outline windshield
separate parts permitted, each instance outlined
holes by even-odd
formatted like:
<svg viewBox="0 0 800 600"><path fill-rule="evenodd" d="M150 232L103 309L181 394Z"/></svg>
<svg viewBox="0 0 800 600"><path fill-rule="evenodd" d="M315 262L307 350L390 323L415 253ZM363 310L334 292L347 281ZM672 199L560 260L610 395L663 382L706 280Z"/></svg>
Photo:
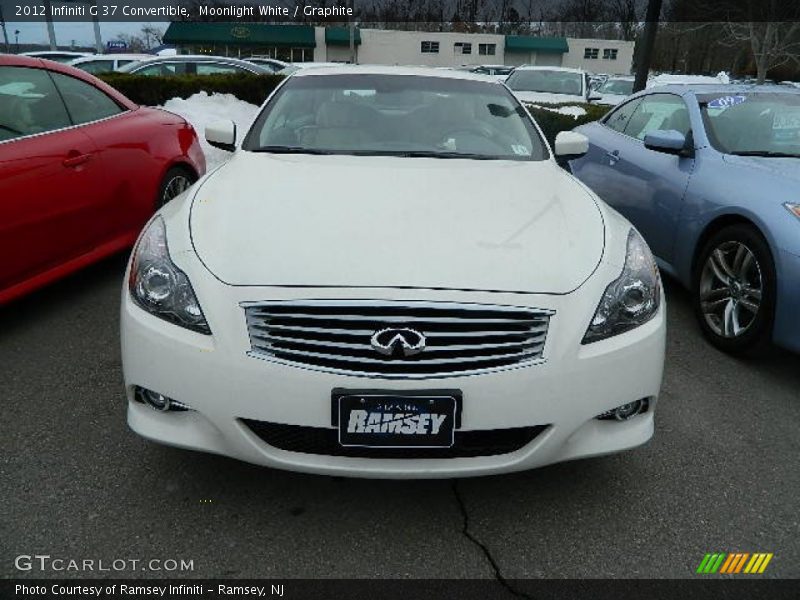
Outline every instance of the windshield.
<svg viewBox="0 0 800 600"><path fill-rule="evenodd" d="M599 93L606 94L627 96L632 94L634 82L629 80L616 80L610 79L603 84L598 90Z"/></svg>
<svg viewBox="0 0 800 600"><path fill-rule="evenodd" d="M800 94L759 92L746 93L704 95L699 97L701 109L707 133L711 144L719 151L731 154L777 156L800 156Z"/></svg>
<svg viewBox="0 0 800 600"><path fill-rule="evenodd" d="M119 68L119 71L127 73L132 71L147 60L137 60L129 63Z"/></svg>
<svg viewBox="0 0 800 600"><path fill-rule="evenodd" d="M258 117L243 145L245 150L266 152L408 156L415 157L532 160L543 160L549 156L546 147L523 108L503 86L489 82L409 75L337 74L292 77L284 84Z"/></svg>
<svg viewBox="0 0 800 600"><path fill-rule="evenodd" d="M583 95L583 75L579 73L550 70L517 70L513 72L505 82L513 91L551 93L575 95L579 96Z"/></svg>

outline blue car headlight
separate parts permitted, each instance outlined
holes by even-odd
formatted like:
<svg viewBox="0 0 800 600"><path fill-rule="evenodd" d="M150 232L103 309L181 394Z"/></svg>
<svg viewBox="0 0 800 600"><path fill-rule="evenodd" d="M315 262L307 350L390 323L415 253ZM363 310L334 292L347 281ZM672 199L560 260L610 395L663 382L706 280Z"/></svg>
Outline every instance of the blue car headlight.
<svg viewBox="0 0 800 600"><path fill-rule="evenodd" d="M172 262L168 250L164 220L159 216L153 219L142 234L134 251L129 278L129 291L134 301L143 309L153 315L180 326L204 334L211 333L199 303L187 275Z"/></svg>
<svg viewBox="0 0 800 600"><path fill-rule="evenodd" d="M800 203L785 203L784 205L787 210L792 213L792 214L798 218L800 218Z"/></svg>
<svg viewBox="0 0 800 600"><path fill-rule="evenodd" d="M635 328L647 322L657 313L661 298L661 284L657 265L647 245L637 232L631 228L628 236L626 259L621 275L607 286L592 320L582 342L587 344L620 334Z"/></svg>

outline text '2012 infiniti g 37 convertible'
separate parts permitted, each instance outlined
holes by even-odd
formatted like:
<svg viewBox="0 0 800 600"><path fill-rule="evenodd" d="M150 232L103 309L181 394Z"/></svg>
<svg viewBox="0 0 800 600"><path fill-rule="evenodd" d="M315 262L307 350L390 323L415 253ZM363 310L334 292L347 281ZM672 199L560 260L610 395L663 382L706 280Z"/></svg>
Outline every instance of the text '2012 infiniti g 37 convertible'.
<svg viewBox="0 0 800 600"><path fill-rule="evenodd" d="M231 159L160 210L145 228L132 255L122 297L122 344L129 426L142 436L170 445L212 452L267 466L307 472L366 477L452 477L507 472L633 448L651 438L664 361L665 307L659 275L650 251L634 228L558 165L532 119L505 86L466 73L386 67L305 68L289 78L272 94L242 141L231 122L211 125L205 134L212 144L233 151ZM586 151L586 138L567 132L556 140L555 155L574 156Z"/></svg>

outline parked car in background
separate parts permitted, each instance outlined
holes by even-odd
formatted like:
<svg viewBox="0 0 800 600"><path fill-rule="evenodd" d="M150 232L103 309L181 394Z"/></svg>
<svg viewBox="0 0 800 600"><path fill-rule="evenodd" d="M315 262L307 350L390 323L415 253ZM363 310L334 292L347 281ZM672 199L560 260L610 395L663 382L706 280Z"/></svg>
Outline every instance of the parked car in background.
<svg viewBox="0 0 800 600"><path fill-rule="evenodd" d="M595 93L600 97L593 100L593 103L601 105L613 106L618 104L633 93L634 77L609 77L606 81L598 86Z"/></svg>
<svg viewBox="0 0 800 600"><path fill-rule="evenodd" d="M588 73L590 89L595 90L608 80L610 76L609 74L601 73Z"/></svg>
<svg viewBox="0 0 800 600"><path fill-rule="evenodd" d="M0 55L0 261L0 305L16 298L110 254L131 246L139 230L156 209L184 190L205 171L205 160L194 130L184 119L164 111L138 106L107 85L81 70L28 57Z"/></svg>
<svg viewBox="0 0 800 600"><path fill-rule="evenodd" d="M273 72L265 68L250 62L233 58L200 55L196 56L190 55L152 57L143 61L129 64L121 68L120 72L149 76L200 75L225 74L267 74Z"/></svg>
<svg viewBox="0 0 800 600"><path fill-rule="evenodd" d="M31 52L21 53L20 56L25 56L49 60L62 63L68 63L78 58L92 56L92 53L83 52L61 51L35 51Z"/></svg>
<svg viewBox="0 0 800 600"><path fill-rule="evenodd" d="M98 54L79 58L74 60L69 63L70 65L92 74L117 71L125 66L153 58L153 55L145 54Z"/></svg>
<svg viewBox="0 0 800 600"><path fill-rule="evenodd" d="M291 63L276 73L286 76L290 75L302 69L322 67L340 67L346 63L324 62L302 62L298 63Z"/></svg>
<svg viewBox="0 0 800 600"><path fill-rule="evenodd" d="M268 57L251 56L244 59L248 62L258 65L274 73L276 73L288 67L291 63Z"/></svg>
<svg viewBox="0 0 800 600"><path fill-rule="evenodd" d="M551 67L521 66L516 68L506 80L506 84L520 101L531 103L563 104L568 103L583 103L597 98L594 93L590 92L588 76L584 71L578 69Z"/></svg>
<svg viewBox="0 0 800 600"><path fill-rule="evenodd" d="M693 294L695 311L702 330L714 345L729 352L747 352L761 348L770 340L793 351L800 351L800 182L800 90L779 86L692 85L652 88L631 97L599 121L576 128L591 140L588 154L571 162L572 172L637 227L655 253L663 270L679 279Z"/></svg>
<svg viewBox="0 0 800 600"><path fill-rule="evenodd" d="M144 437L175 446L208 451L275 468L364 477L461 477L528 469L560 461L621 451L643 444L652 436L664 359L665 311L657 266L638 232L557 165L537 126L506 87L467 72L423 68L341 66L336 68L299 70L272 93L249 132L241 140L230 120L208 126L206 140L234 155L181 199L159 212L142 233L125 277L121 316L122 357L130 427ZM586 151L585 137L565 131L555 141L555 154L572 155ZM495 199L484 192L490 181Z"/></svg>
<svg viewBox="0 0 800 600"><path fill-rule="evenodd" d="M490 76L500 81L505 81L510 74L514 71L515 67L502 65L481 65L476 67L471 67L470 72L477 74Z"/></svg>

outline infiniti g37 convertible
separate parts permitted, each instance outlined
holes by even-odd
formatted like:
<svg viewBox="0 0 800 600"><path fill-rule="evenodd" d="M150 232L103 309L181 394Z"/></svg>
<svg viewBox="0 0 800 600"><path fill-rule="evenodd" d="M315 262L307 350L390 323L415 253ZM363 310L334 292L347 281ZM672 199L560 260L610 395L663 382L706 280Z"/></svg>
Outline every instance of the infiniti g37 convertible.
<svg viewBox="0 0 800 600"><path fill-rule="evenodd" d="M702 85L658 87L631 98L601 121L577 128L590 139L589 153L571 163L573 172L641 231L663 268L693 290L695 309L701 328L713 344L729 352L752 352L762 349L770 341L800 352L800 183L800 90L778 87Z"/></svg>
<svg viewBox="0 0 800 600"><path fill-rule="evenodd" d="M664 358L665 308L658 271L647 245L632 226L559 166L532 119L505 86L466 73L425 69L340 67L297 71L272 94L242 141L231 122L214 124L205 131L210 143L234 152L230 160L159 211L142 232L131 259L123 292L121 327L129 426L141 435L166 444L217 453L268 466L310 472L371 477L438 477L487 474L526 469L565 460L611 453L641 445L651 438ZM586 151L585 137L565 132L555 142L555 155L574 156Z"/></svg>

